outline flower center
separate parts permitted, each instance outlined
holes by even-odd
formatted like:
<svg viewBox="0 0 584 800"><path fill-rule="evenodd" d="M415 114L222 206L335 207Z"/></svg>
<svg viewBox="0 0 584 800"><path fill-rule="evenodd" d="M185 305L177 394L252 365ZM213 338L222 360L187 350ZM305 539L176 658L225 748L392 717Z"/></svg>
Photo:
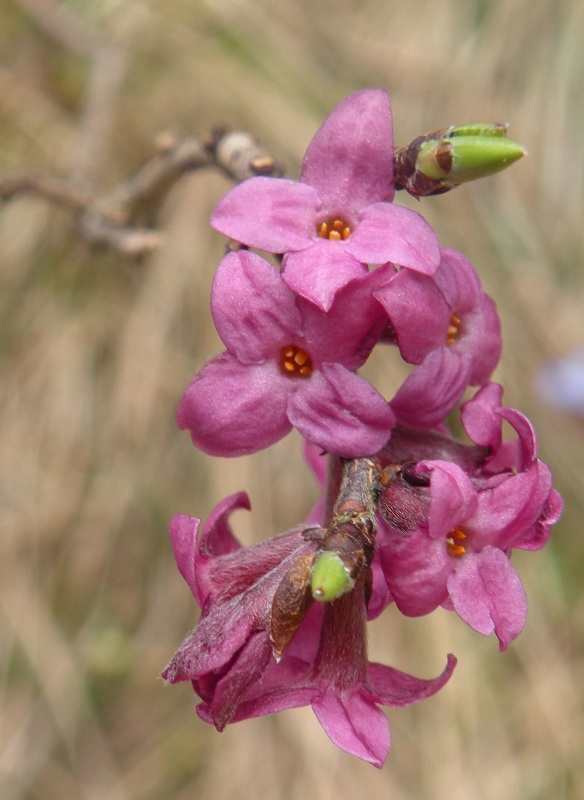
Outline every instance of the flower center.
<svg viewBox="0 0 584 800"><path fill-rule="evenodd" d="M279 364L283 373L289 377L296 378L307 378L311 376L313 369L312 359L306 351L294 344L290 344L281 348Z"/></svg>
<svg viewBox="0 0 584 800"><path fill-rule="evenodd" d="M345 220L335 217L331 217L321 222L317 229L317 233L319 237L335 241L348 238L351 232L351 227Z"/></svg>
<svg viewBox="0 0 584 800"><path fill-rule="evenodd" d="M450 345L454 344L460 333L461 325L461 321L459 317L454 313L451 317L450 322L447 329L447 333L446 344Z"/></svg>
<svg viewBox="0 0 584 800"><path fill-rule="evenodd" d="M452 529L446 539L447 548L449 555L456 558L463 556L466 552L466 547L461 543L467 538L467 534L459 528Z"/></svg>

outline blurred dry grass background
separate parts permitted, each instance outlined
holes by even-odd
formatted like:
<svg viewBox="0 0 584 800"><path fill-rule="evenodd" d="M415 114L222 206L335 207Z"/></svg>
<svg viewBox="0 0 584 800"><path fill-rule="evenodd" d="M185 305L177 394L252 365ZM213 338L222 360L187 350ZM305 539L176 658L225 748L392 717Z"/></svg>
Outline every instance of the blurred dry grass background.
<svg viewBox="0 0 584 800"><path fill-rule="evenodd" d="M174 409L192 373L220 347L207 310L210 282L224 244L207 226L208 216L227 183L208 171L183 177L151 221L166 232L164 248L139 264L87 246L74 233L68 213L27 195L0 207L1 338L0 531L0 796L5 800L233 800L260 796L276 800L378 798L397 800L576 800L584 795L584 544L583 422L548 409L533 390L533 377L545 356L564 353L584 338L584 155L584 5L578 0L295 0L131 0L0 0L0 175L38 173L71 177L81 186L114 187L150 156L158 133L201 134L219 122L250 130L296 175L305 146L327 112L349 92L372 85L386 87L393 101L397 144L447 124L486 120L512 122L511 136L526 145L531 155L506 173L417 206L437 229L442 244L458 248L474 261L502 316L505 346L497 377L506 387L506 401L527 412L539 428L541 455L551 463L567 509L548 549L516 558L531 603L527 628L506 654L443 611L412 621L389 610L371 626L371 657L426 677L438 673L449 650L460 658L448 688L416 707L388 712L394 741L386 767L380 772L335 749L307 708L237 725L220 735L195 717L190 686L164 688L156 675L197 618L191 597L175 569L167 535L168 518L177 511L203 516L229 492L245 488L252 498L253 514L237 515L238 533L246 543L292 526L303 516L317 495L293 437L254 457L225 462L200 455L174 424Z"/></svg>

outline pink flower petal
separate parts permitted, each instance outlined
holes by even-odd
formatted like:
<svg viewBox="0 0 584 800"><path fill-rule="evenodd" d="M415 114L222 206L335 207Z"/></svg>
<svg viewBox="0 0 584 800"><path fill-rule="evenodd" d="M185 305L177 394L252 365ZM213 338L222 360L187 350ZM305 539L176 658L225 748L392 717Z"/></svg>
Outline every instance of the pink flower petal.
<svg viewBox="0 0 584 800"><path fill-rule="evenodd" d="M295 296L282 280L279 272L264 259L251 252L241 251L226 255L220 263L213 282L211 304L216 330L227 348L243 364L258 364L264 360L276 343L291 338L301 325L301 318L295 302Z"/></svg>
<svg viewBox="0 0 584 800"><path fill-rule="evenodd" d="M306 438L328 451L347 458L364 456L378 451L388 439L394 423L394 416L386 401L368 382L337 364L323 364L319 373L313 373L311 379L290 396L288 404L288 417L293 426Z"/></svg>
<svg viewBox="0 0 584 800"><path fill-rule="evenodd" d="M402 269L386 285L375 291L374 295L388 314L403 359L409 363L420 364L426 355L433 350L445 346L447 329L451 316L451 310L442 293L430 277L407 269ZM424 324L419 323L423 316Z"/></svg>
<svg viewBox="0 0 584 800"><path fill-rule="evenodd" d="M443 422L459 401L468 385L470 365L469 359L449 348L441 348L428 354L424 360L406 379L391 402L391 406L400 422L416 428L431 428Z"/></svg>
<svg viewBox="0 0 584 800"><path fill-rule="evenodd" d="M191 590L197 602L201 605L201 593L197 587L195 566L197 546L197 536L200 520L191 516L180 514L173 517L170 523L170 533L175 560L180 573Z"/></svg>
<svg viewBox="0 0 584 800"><path fill-rule="evenodd" d="M469 517L473 515L478 505L478 499L477 492L469 478L461 468L456 465L446 461L428 461L419 463L417 471L422 472L430 471L431 480L431 494L430 509L428 517L428 528L430 537L444 539L452 529L464 523Z"/></svg>
<svg viewBox="0 0 584 800"><path fill-rule="evenodd" d="M377 203L366 207L362 213L359 223L346 241L346 248L357 260L370 264L380 264L388 262L429 275L435 272L440 262L440 252L436 235L430 226L418 213L400 206L386 203Z"/></svg>
<svg viewBox="0 0 584 800"><path fill-rule="evenodd" d="M368 89L352 94L334 108L313 138L305 153L301 175L301 181L314 187L322 198L324 215L332 214L354 213L366 205L379 201L391 201L394 193L393 180L393 134L391 109L387 93L379 89Z"/></svg>
<svg viewBox="0 0 584 800"><path fill-rule="evenodd" d="M336 293L350 281L367 273L367 268L347 252L343 242L336 242L318 238L311 247L303 251L286 253L283 262L282 277L289 288L311 301L324 311L328 311L332 306Z"/></svg>
<svg viewBox="0 0 584 800"><path fill-rule="evenodd" d="M269 362L263 365L241 365L231 354L225 353L209 361L194 378L182 399L177 412L177 421L180 428L189 430L194 444L208 454L219 456L237 456L255 452L276 442L290 431L291 425L286 416L286 409L288 388L284 382L289 380L280 374L276 362Z"/></svg>
<svg viewBox="0 0 584 800"><path fill-rule="evenodd" d="M500 447L502 439L502 428L500 418L496 412L501 407L503 390L499 384L491 383L480 388L472 399L461 405L461 418L464 428L471 440L477 444L496 450Z"/></svg>
<svg viewBox="0 0 584 800"><path fill-rule="evenodd" d="M455 573L449 578L448 585L449 594L456 612L470 627L485 635L495 632L499 640L501 650L505 650L509 644L521 631L524 625L527 611L526 596L519 578L506 555L498 548L487 546L478 554L470 554L460 560Z"/></svg>
<svg viewBox="0 0 584 800"><path fill-rule="evenodd" d="M208 706L215 726L221 732L231 720L246 690L257 682L265 671L272 657L272 649L268 631L261 631L253 634L231 664L228 672L215 686L212 701Z"/></svg>
<svg viewBox="0 0 584 800"><path fill-rule="evenodd" d="M424 528L419 528L414 531L405 533L394 533L388 542L380 547L381 564L392 596L400 612L408 616L419 616L427 614L439 606L447 596L446 582L453 569L452 559L448 555L445 540L431 539Z"/></svg>
<svg viewBox="0 0 584 800"><path fill-rule="evenodd" d="M289 250L298 250L310 246L317 230L317 213L321 205L317 192L305 183L279 178L255 177L247 180L230 190L218 204L210 219L212 227L229 237L249 246L275 253L283 253Z"/></svg>
<svg viewBox="0 0 584 800"><path fill-rule="evenodd" d="M453 655L448 655L446 666L442 673L434 679L420 679L391 667L376 663L370 663L368 669L368 678L373 692L376 696L378 702L390 707L394 707L410 705L435 694L450 678L457 662Z"/></svg>
<svg viewBox="0 0 584 800"><path fill-rule="evenodd" d="M340 696L328 690L324 695L312 702L313 711L325 731L334 743L349 753L379 768L383 766L390 747L390 734L388 722L384 714L364 692L356 691L349 695Z"/></svg>

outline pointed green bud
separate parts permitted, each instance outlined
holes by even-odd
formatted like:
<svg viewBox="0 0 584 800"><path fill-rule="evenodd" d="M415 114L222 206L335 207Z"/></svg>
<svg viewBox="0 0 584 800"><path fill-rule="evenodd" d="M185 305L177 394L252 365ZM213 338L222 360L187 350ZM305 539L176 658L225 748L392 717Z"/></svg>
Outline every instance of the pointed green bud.
<svg viewBox="0 0 584 800"><path fill-rule="evenodd" d="M313 599L323 602L331 602L353 588L355 583L339 555L334 552L325 551L319 554L312 570L311 587Z"/></svg>
<svg viewBox="0 0 584 800"><path fill-rule="evenodd" d="M416 170L423 175L435 181L444 182L455 185L495 174L515 162L525 154L525 149L520 145L506 138L506 126L494 124L483 123L473 125L454 127L447 130L440 139L427 141L421 145L416 161Z"/></svg>

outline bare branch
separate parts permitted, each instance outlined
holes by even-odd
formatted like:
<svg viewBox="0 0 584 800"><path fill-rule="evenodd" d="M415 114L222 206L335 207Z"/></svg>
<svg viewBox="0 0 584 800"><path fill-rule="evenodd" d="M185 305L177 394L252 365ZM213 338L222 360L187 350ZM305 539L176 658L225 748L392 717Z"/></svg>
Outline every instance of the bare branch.
<svg viewBox="0 0 584 800"><path fill-rule="evenodd" d="M214 167L236 183L256 175L280 176L283 170L250 134L238 131L232 132L223 129L214 131L204 138L190 137L180 140L170 134L162 134L157 140L157 153L140 168L136 174L103 195L80 190L73 183L62 179L37 176L10 177L0 180L0 199L9 200L21 193L35 194L49 201L78 213L75 220L77 230L88 243L108 246L126 256L138 257L146 255L159 247L164 237L159 231L135 226L133 221L138 209L148 203L159 204L169 190L186 172L201 168Z"/></svg>

